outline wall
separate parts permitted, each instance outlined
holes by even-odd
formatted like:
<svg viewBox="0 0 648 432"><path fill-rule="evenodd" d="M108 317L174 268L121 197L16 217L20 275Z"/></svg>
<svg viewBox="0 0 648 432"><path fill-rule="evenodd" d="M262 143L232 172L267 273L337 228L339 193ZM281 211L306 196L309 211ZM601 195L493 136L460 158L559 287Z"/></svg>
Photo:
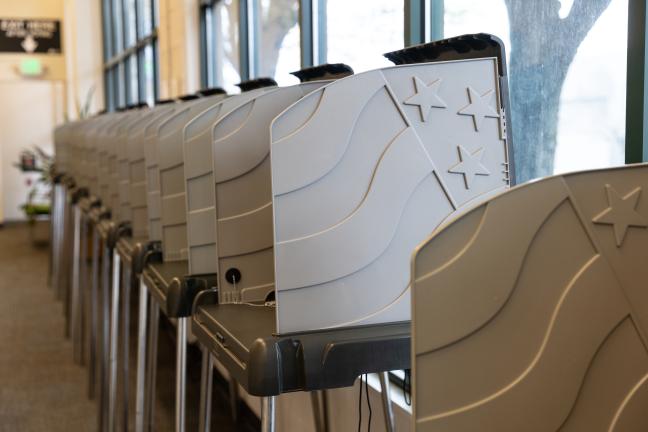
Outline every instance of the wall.
<svg viewBox="0 0 648 432"><path fill-rule="evenodd" d="M200 88L199 55L199 0L159 0L159 40L160 82L160 97L169 98L195 92Z"/></svg>
<svg viewBox="0 0 648 432"><path fill-rule="evenodd" d="M30 187L26 183L28 177L11 165L17 161L21 150L38 145L51 152L51 132L53 125L61 121L65 97L63 85L66 76L65 57L60 54L35 54L28 56L24 54L0 53L0 98L2 105L0 112L0 187L0 222L24 218L19 206L25 202ZM21 0L21 1L0 1L0 17L15 18L49 18L63 20L63 0ZM44 77L37 79L23 79L16 70L21 61L28 57L39 58L46 70Z"/></svg>
<svg viewBox="0 0 648 432"><path fill-rule="evenodd" d="M77 104L83 104L90 88L95 88L90 111L95 112L103 107L101 22L100 4L99 0L20 0L20 1L0 1L0 17L25 18L50 18L61 20L62 54L18 54L0 53L0 99L3 103L0 113L0 223L5 220L25 219L19 207L25 200L29 187L26 183L27 177L11 165L17 161L20 151L36 144L52 152L52 129L68 119L78 118ZM22 60L30 57L39 59L45 67L45 74L40 78L24 79L15 70Z"/></svg>

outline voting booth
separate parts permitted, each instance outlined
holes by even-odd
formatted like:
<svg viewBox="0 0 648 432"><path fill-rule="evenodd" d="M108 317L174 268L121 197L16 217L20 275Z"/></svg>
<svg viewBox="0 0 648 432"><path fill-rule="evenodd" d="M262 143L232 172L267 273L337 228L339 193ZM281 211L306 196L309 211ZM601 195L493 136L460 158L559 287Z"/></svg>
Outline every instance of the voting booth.
<svg viewBox="0 0 648 432"><path fill-rule="evenodd" d="M643 408L647 400L648 353L645 344L648 327L645 252L648 245L648 207L644 193L648 188L648 164L555 176L526 184L488 200L443 226L417 250L413 260L412 290L413 380L413 431L479 430L483 431L558 430L589 431L593 430L638 431L648 428L648 416Z"/></svg>
<svg viewBox="0 0 648 432"><path fill-rule="evenodd" d="M189 121L206 109L224 99L224 93L203 98L198 98L194 100L186 100L179 109L161 123L158 128L157 151L160 186L160 207L163 256L164 261L187 261L186 205L184 171L184 163L182 141L184 128Z"/></svg>
<svg viewBox="0 0 648 432"><path fill-rule="evenodd" d="M337 80L309 93L277 116L271 124L269 164L271 201L257 211L240 212L248 221L244 229L225 230L231 214L218 215L217 245L236 234L239 242L230 242L234 251L260 239L272 240L267 252L274 262L275 301L264 304L223 304L223 293L239 290L244 281L254 281L258 265L251 266L247 255L234 253L224 261L219 250L219 290L222 304L209 304L208 295L198 300L192 327L199 340L252 395L267 396L270 412L273 396L287 391L324 389L352 385L359 374L409 368L410 260L413 249L449 217L508 188L511 183L505 57L500 41L488 35L469 35L388 54L398 66L366 72ZM214 152L214 176L230 174L232 166ZM272 212L265 225L251 219L263 211Z"/></svg>
<svg viewBox="0 0 648 432"><path fill-rule="evenodd" d="M263 301L273 292L273 276L271 228L272 222L270 186L270 125L272 120L287 107L307 94L336 78L352 73L351 69L343 65L325 65L300 72L305 82L294 86L253 90L223 103L219 113L214 113L202 129L188 126L185 137L186 170L188 197L188 226L191 274L218 273L219 298L221 303ZM240 269L232 270L231 259L238 263L242 261L255 270L242 280ZM198 124L203 121L202 116L193 121Z"/></svg>

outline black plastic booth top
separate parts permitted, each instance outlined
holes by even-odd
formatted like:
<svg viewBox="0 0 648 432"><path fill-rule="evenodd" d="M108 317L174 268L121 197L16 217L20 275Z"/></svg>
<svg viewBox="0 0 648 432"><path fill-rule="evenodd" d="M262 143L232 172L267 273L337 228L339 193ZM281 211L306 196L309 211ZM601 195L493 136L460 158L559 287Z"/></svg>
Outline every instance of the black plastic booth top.
<svg viewBox="0 0 648 432"><path fill-rule="evenodd" d="M362 374L409 368L411 363L410 356L410 322L398 323L302 333L276 335L275 312L273 307L245 304L204 305L197 309L193 319L192 330L199 340L250 394L257 396L270 396L292 391L308 391L352 386L358 376ZM208 293L204 292L198 298L197 303L201 303Z"/></svg>

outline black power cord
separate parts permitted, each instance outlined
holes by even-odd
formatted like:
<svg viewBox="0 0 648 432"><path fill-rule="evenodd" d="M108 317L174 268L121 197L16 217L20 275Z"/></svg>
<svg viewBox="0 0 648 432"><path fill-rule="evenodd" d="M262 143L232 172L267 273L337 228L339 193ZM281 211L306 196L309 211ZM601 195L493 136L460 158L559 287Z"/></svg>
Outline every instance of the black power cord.
<svg viewBox="0 0 648 432"><path fill-rule="evenodd" d="M368 374L364 374L359 377L360 382L359 385L358 411L359 415L358 426L358 432L361 432L362 420L362 406L363 388L364 384L364 392L367 400L368 412L368 424L367 431L370 432L371 430L372 416L372 409L369 395L368 378Z"/></svg>

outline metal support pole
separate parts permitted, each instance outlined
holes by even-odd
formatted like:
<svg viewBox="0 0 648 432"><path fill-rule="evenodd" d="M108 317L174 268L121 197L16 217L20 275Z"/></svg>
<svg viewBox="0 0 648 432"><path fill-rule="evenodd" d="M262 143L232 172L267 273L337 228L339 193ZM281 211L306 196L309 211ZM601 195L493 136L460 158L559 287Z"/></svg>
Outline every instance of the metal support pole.
<svg viewBox="0 0 648 432"><path fill-rule="evenodd" d="M158 339L159 323L159 306L153 298L151 298L150 306L148 335L147 376L146 383L147 387L145 403L145 432L155 431L155 416L156 394L157 362Z"/></svg>
<svg viewBox="0 0 648 432"><path fill-rule="evenodd" d="M116 420L117 374L118 353L119 307L120 263L120 257L115 249L113 252L113 268L110 319L109 378L108 389L109 387L108 410L108 432L114 432Z"/></svg>
<svg viewBox="0 0 648 432"><path fill-rule="evenodd" d="M80 293L80 261L81 255L80 251L81 245L81 211L78 206L74 206L74 225L72 267L72 289L69 309L70 313L69 328L69 334L71 335L73 346L73 357L75 361L80 364L81 362L80 339L81 335L79 334L80 326L80 301L79 297Z"/></svg>
<svg viewBox="0 0 648 432"><path fill-rule="evenodd" d="M122 379L122 420L123 426L121 430L128 431L129 397L129 344L130 322L130 306L131 280L131 270L129 266L124 266L122 273L123 277L122 286L123 291L122 296L122 316L120 317L122 326L122 365L121 369Z"/></svg>
<svg viewBox="0 0 648 432"><path fill-rule="evenodd" d="M146 376L146 339L148 303L148 291L142 277L140 277L139 286L138 330L137 349L136 393L135 428L135 432L144 432Z"/></svg>
<svg viewBox="0 0 648 432"><path fill-rule="evenodd" d="M175 416L175 432L185 432L185 407L186 385L186 367L187 333L187 325L188 317L177 318L177 335L176 368L176 393Z"/></svg>
<svg viewBox="0 0 648 432"><path fill-rule="evenodd" d="M381 396L383 408L385 427L386 432L394 432L394 418L393 407L391 401L391 390L389 384L389 372L382 372L378 374L380 380L381 392Z"/></svg>
<svg viewBox="0 0 648 432"><path fill-rule="evenodd" d="M103 252L102 267L101 311L101 334L100 332L101 342L99 345L101 347L100 360L100 390L99 413L98 420L100 432L108 432L108 408L109 390L108 375L109 353L109 336L110 328L109 324L110 308L110 289L111 275L110 271L111 263L111 248L105 247Z"/></svg>
<svg viewBox="0 0 648 432"><path fill-rule="evenodd" d="M315 428L316 432L328 432L329 428L328 421L328 407L326 390L321 390L317 391L310 391Z"/></svg>
<svg viewBox="0 0 648 432"><path fill-rule="evenodd" d="M52 273L51 277L52 281L52 287L53 291L58 298L59 295L59 284L61 263L62 247L62 228L64 199L61 195L64 190L62 185L56 184L54 187L53 201L52 226Z"/></svg>
<svg viewBox="0 0 648 432"><path fill-rule="evenodd" d="M88 390L89 398L94 399L96 393L96 389L98 354L98 319L99 307L98 303L99 281L99 265L100 245L98 232L95 226L93 230L92 253L92 269L91 271L92 277L90 293L90 332L89 351L90 357L88 371L89 375Z"/></svg>
<svg viewBox="0 0 648 432"><path fill-rule="evenodd" d="M213 359L207 348L203 346L202 351L201 388L200 399L199 430L199 432L209 432L211 423L212 390L213 380Z"/></svg>
<svg viewBox="0 0 648 432"><path fill-rule="evenodd" d="M80 220L80 251L78 304L78 320L77 324L79 328L77 331L79 336L80 365L84 366L88 357L87 352L88 344L86 340L88 333L88 309L89 305L86 291L88 288L88 268L87 264L88 254L88 227L86 218L81 211Z"/></svg>
<svg viewBox="0 0 648 432"><path fill-rule="evenodd" d="M261 403L261 432L275 432L276 428L276 424L275 407L276 396L269 396L267 397L263 397Z"/></svg>
<svg viewBox="0 0 648 432"><path fill-rule="evenodd" d="M234 377L230 377L229 382L229 397L231 413L231 416L235 423L238 419L239 398L238 393L238 383Z"/></svg>

